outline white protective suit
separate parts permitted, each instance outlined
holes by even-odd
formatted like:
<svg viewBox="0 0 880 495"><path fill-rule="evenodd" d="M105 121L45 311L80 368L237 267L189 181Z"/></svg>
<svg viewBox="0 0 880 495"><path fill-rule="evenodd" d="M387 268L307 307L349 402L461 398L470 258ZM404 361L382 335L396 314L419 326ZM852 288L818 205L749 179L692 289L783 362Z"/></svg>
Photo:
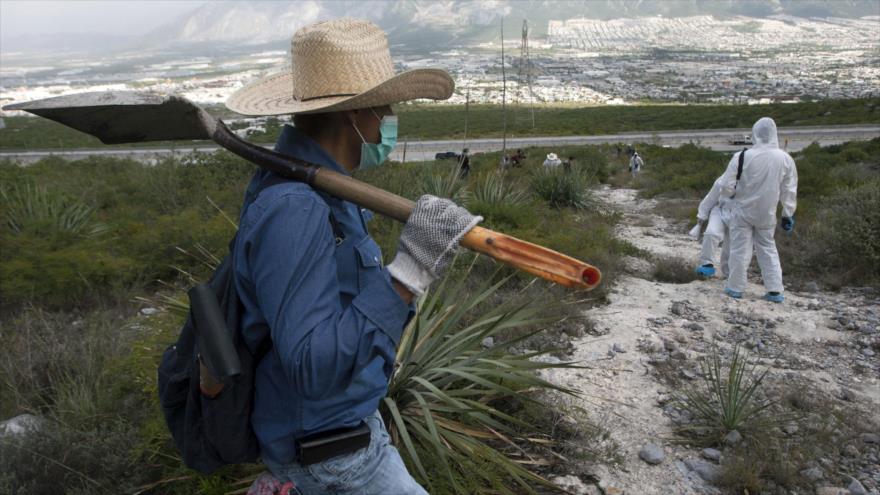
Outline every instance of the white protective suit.
<svg viewBox="0 0 880 495"><path fill-rule="evenodd" d="M723 245L720 263L721 276L726 277L729 272L729 261L730 243L728 237L728 225L730 213L729 197L721 195L721 176L714 183L708 194L704 198L699 205L697 217L699 221L707 221L708 223L703 235L699 264L701 266L709 264L715 265L715 259L719 244Z"/></svg>
<svg viewBox="0 0 880 495"><path fill-rule="evenodd" d="M735 154L721 178L721 196L732 197L730 204L729 240L730 244L730 269L726 288L743 293L747 282L747 270L751 261L753 246L761 270L764 286L768 292L783 293L782 272L774 237L777 203L782 203L782 217L792 217L796 209L797 173L795 163L789 154L778 147L776 122L764 116L753 125L752 134L754 146L746 151L742 174L738 183L736 179L739 153Z"/></svg>
<svg viewBox="0 0 880 495"><path fill-rule="evenodd" d="M644 165L642 158L637 154L639 153L634 153L631 158L629 167L633 177L637 176L640 170Z"/></svg>

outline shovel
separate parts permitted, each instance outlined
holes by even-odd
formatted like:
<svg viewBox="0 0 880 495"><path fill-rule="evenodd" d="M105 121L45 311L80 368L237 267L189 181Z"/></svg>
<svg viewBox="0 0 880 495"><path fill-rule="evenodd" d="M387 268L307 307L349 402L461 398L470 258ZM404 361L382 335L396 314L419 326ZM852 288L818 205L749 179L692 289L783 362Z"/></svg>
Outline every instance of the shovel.
<svg viewBox="0 0 880 495"><path fill-rule="evenodd" d="M9 105L3 109L25 111L50 119L99 138L104 144L114 144L159 141L210 139L229 151L275 174L308 184L314 188L401 222L406 222L414 206L414 202L348 176L264 148L240 139L219 120L194 103L182 97L135 92L90 92ZM459 243L466 248L486 255L537 276L567 287L589 290L595 288L601 280L601 273L596 267L538 245L477 226L467 233Z"/></svg>

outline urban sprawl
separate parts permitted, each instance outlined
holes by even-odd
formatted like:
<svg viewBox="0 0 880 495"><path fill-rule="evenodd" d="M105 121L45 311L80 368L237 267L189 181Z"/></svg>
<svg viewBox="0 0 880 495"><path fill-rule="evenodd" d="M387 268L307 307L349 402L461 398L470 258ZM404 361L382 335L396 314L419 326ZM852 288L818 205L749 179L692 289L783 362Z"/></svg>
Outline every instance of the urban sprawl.
<svg viewBox="0 0 880 495"><path fill-rule="evenodd" d="M647 101L691 103L695 102L740 104L813 99L871 97L880 96L880 17L807 19L781 16L762 19L741 17L722 19L706 16L678 18L650 17L610 20L574 19L549 22L541 38L530 33L525 43L519 33L505 34L503 74L499 41L399 57L399 70L431 66L445 67L456 78L456 95L446 103L513 103L627 104ZM75 91L136 89L181 94L201 103L219 103L249 80L286 64L286 52L278 50L225 59L202 57L139 64L135 58L122 74L107 69L110 61L74 59L38 67L15 63L14 56L0 69L0 104L42 98Z"/></svg>

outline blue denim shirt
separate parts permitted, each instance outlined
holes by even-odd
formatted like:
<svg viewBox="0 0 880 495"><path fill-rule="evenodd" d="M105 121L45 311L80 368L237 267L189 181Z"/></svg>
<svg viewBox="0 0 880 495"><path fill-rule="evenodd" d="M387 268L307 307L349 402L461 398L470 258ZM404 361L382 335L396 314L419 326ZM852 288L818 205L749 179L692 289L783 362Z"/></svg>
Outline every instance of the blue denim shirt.
<svg viewBox="0 0 880 495"><path fill-rule="evenodd" d="M295 460L295 438L332 429L355 426L374 411L386 393L401 333L412 311L393 288L389 274L382 264L380 248L367 232L366 224L372 213L353 204L319 192L304 183L286 182L268 187L253 200L260 183L272 174L258 170L248 187L241 215L234 257L236 287L243 303L242 330L247 345L254 351L269 333L274 346L257 367L255 382L255 406L251 422L259 440L263 457L279 465ZM316 142L287 125L275 146L276 151L347 174ZM331 210L345 237L337 246L329 218Z"/></svg>

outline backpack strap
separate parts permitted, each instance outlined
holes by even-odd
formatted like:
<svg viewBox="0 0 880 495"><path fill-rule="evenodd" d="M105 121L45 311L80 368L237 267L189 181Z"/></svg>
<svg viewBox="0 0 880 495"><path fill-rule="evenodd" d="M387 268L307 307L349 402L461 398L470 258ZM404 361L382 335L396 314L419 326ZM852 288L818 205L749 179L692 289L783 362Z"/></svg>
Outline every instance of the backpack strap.
<svg viewBox="0 0 880 495"><path fill-rule="evenodd" d="M745 153L748 148L743 148L739 155L738 162L738 166L736 178L736 182L734 186L734 191L731 196L731 200L735 197L736 193L736 188L741 177L743 170Z"/></svg>

